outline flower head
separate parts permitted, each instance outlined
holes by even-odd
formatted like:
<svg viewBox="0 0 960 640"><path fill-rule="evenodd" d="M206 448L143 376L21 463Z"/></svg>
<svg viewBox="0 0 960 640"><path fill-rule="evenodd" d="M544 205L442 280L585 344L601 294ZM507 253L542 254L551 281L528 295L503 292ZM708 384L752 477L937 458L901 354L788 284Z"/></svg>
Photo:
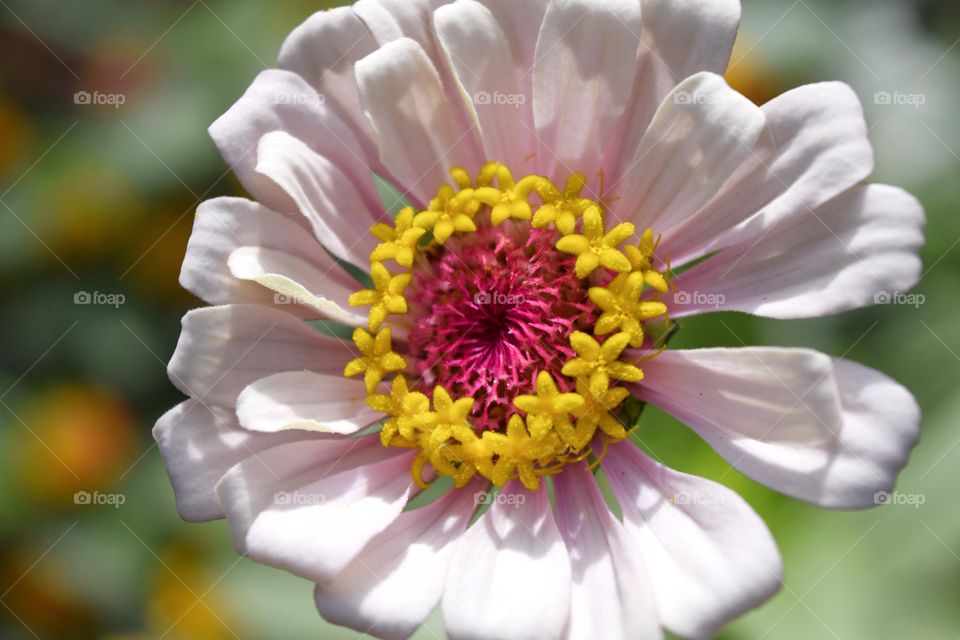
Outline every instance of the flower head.
<svg viewBox="0 0 960 640"><path fill-rule="evenodd" d="M329 620L386 638L408 638L439 604L453 638L589 638L600 628L617 637L711 637L725 622L768 599L779 587L782 563L768 530L745 502L717 483L670 470L634 445L636 406L651 403L688 424L740 472L785 494L832 509L870 507L875 492L890 489L916 441L919 413L909 392L879 372L803 348L676 349L665 344L682 318L723 309L782 319L820 316L870 304L878 290L905 291L918 279L923 210L899 188L866 184L872 156L859 103L850 89L837 83L801 87L759 109L722 79L741 12L737 0L694 3L654 0L637 0L367 1L316 14L294 32L281 50L281 71L266 71L210 131L252 199L222 198L201 205L182 272L182 284L214 306L187 313L169 375L190 398L160 419L155 429L185 519L227 518L240 553L315 581L318 611ZM376 179L389 185L409 203L394 219L379 198ZM604 474L623 517L614 516L595 479ZM357 284L356 269L368 271L373 286Z"/></svg>

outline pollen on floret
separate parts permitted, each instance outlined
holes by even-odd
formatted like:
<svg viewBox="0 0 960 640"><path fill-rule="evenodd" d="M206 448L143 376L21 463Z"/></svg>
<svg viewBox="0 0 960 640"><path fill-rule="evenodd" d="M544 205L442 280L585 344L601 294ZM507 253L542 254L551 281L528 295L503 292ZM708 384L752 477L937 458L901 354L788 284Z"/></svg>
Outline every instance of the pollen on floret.
<svg viewBox="0 0 960 640"><path fill-rule="evenodd" d="M531 491L540 488L543 477L561 471L565 465L591 456L592 447L625 438L627 433L617 410L630 391L623 385L643 380L643 371L627 349L653 348L644 329L648 322L666 318L666 306L657 298L670 287L666 274L656 267L657 239L649 228L631 244L636 229L629 221L607 228L603 203L581 196L587 180L581 172L571 175L561 191L547 176L531 175L516 178L504 164L490 161L474 177L458 166L449 171L453 183L441 185L425 210L403 209L392 226L380 223L370 230L380 241L370 256L373 287L350 295L349 304L369 307L368 330L356 329L353 338L359 355L345 366L345 376L364 375L368 406L384 415L380 433L382 446L415 449L410 475L420 487L428 486L430 474L449 477L460 488L478 476L500 487L515 478ZM394 345L392 328L402 332Z"/></svg>

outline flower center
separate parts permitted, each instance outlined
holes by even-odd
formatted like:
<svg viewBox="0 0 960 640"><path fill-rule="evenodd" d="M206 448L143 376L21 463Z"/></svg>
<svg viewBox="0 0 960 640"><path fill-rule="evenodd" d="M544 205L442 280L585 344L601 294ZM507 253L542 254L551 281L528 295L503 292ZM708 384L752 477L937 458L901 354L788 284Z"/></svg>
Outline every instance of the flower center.
<svg viewBox="0 0 960 640"><path fill-rule="evenodd" d="M624 244L636 231L628 222L606 229L601 203L580 196L585 181L581 173L571 177L562 191L544 177L530 175L516 182L504 164L488 163L474 180L460 167L450 171L457 186L442 185L426 210L416 213L409 207L398 215L394 226L376 224L371 231L381 242L370 256L374 288L354 293L349 304L370 306L369 332L357 328L353 339L361 355L346 366L345 376L364 374L370 407L385 414L381 436L382 444L418 450L412 471L415 480L425 487L423 472L428 463L437 474L452 477L460 487L477 474L499 486L516 477L532 491L540 486L540 477L560 470L567 463L593 455L592 446L622 439L628 434L615 413L629 392L623 385L643 379L638 357L626 348L655 350L643 327L646 322L666 315L666 306L656 298L669 289L666 275L654 267L655 236L648 228L637 245ZM394 346L390 327L382 327L389 315L401 316L392 325L405 329L405 340ZM403 269L388 270L383 262L392 261ZM535 196L541 201L534 212L529 201Z"/></svg>
<svg viewBox="0 0 960 640"><path fill-rule="evenodd" d="M570 335L577 330L590 330L597 314L587 295L588 285L574 276L575 259L554 249L559 236L553 229L533 229L523 224L503 224L498 227L481 225L477 232L450 240L414 270L413 281L406 293L414 320L407 344L413 370L430 390L438 384L457 396L470 396L477 401L471 413L472 423L484 429L498 430L518 410L512 405L515 396L535 393L536 376L543 370L551 374L563 391L574 391L574 382L561 375L562 365L576 355L570 345Z"/></svg>

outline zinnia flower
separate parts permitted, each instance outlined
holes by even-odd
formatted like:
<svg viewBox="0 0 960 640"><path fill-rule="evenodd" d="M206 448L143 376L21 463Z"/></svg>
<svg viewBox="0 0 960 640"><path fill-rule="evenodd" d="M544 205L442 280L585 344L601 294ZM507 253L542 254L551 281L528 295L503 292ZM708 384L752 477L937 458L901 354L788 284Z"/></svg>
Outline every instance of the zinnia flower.
<svg viewBox="0 0 960 640"><path fill-rule="evenodd" d="M803 348L675 349L666 346L673 324L682 317L724 309L780 319L817 317L869 305L880 292L904 292L918 280L924 218L920 203L897 187L863 184L873 168L860 102L845 84L802 86L758 108L722 80L741 12L737 0L432 0L363 0L350 7L315 14L291 35L280 52L280 70L266 70L210 131L217 146L253 199L219 198L200 206L182 271L182 285L214 306L188 312L168 373L190 399L161 417L155 429L183 518L197 521L227 517L238 552L314 581L320 615L333 622L389 639L409 637L439 604L451 638L658 638L664 628L684 637L709 637L730 619L768 599L781 585L782 563L768 529L742 499L717 483L672 470L651 459L628 439L638 407L650 402L689 425L738 471L782 493L827 508L864 508L892 487L918 437L919 411L911 393L879 372ZM403 197L395 217L380 198L387 185ZM607 477L614 496L604 498L594 477Z"/></svg>

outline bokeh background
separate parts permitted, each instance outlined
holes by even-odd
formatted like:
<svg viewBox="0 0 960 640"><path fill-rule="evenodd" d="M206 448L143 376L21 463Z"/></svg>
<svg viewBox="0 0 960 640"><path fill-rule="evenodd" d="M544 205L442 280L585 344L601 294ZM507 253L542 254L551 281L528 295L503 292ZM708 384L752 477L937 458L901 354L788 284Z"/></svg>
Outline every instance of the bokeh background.
<svg viewBox="0 0 960 640"><path fill-rule="evenodd" d="M168 638L356 638L358 634L329 626L314 613L309 583L235 556L224 523L189 525L180 522L150 429L157 416L180 399L163 370L176 342L181 313L201 303L178 288L177 276L198 200L240 191L206 135L206 127L239 96L258 71L272 65L284 35L311 13L333 3L298 0L82 0L0 0L0 487L0 639ZM856 513L822 511L772 493L737 474L684 428L652 409L643 416L643 442L670 466L711 477L740 491L770 525L786 558L786 586L769 604L730 625L722 639L955 639L960 637L960 393L960 296L960 172L960 5L954 0L745 0L744 23L728 77L731 83L760 104L794 85L827 79L845 80L862 96L878 158L876 179L909 188L924 201L929 219L924 275L912 304L890 304L810 322L776 322L722 314L685 322L676 346L806 345L863 362L901 380L915 393L924 409L923 437L900 481L894 504ZM77 91L118 96L111 104L84 104ZM436 616L416 637L442 638L442 628Z"/></svg>

